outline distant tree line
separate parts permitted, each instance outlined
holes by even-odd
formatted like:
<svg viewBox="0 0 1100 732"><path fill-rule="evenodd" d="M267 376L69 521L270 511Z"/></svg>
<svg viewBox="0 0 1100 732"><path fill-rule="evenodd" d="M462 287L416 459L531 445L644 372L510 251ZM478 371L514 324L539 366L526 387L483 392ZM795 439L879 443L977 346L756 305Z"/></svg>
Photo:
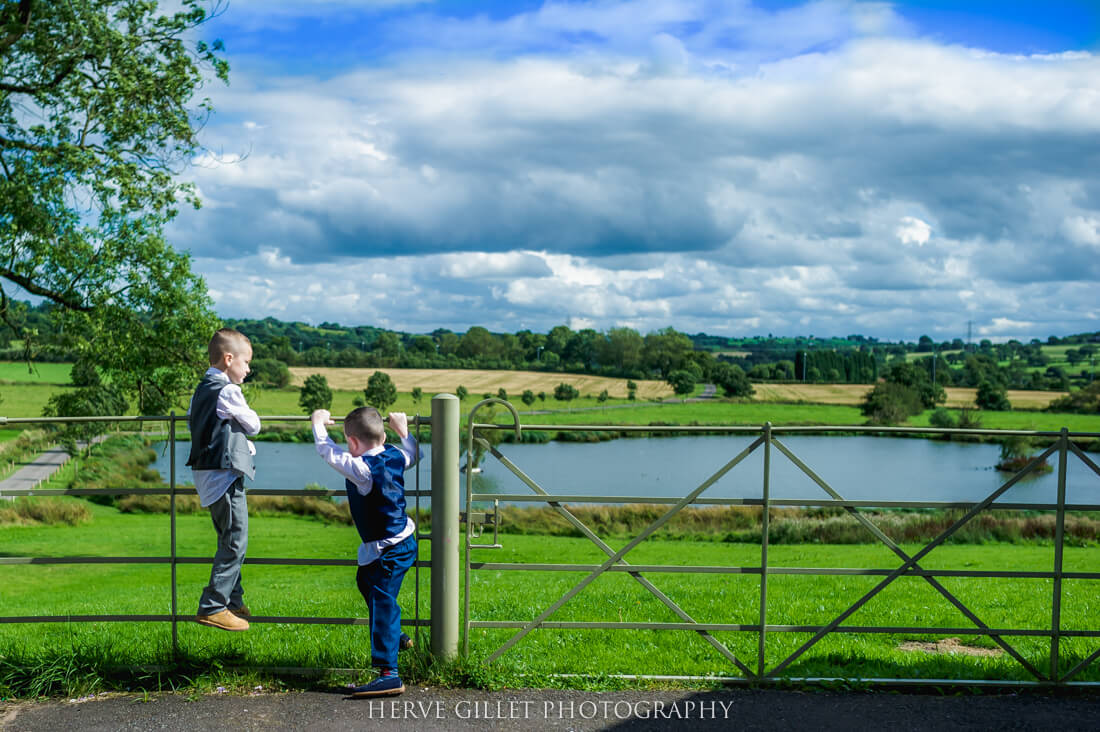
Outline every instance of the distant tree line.
<svg viewBox="0 0 1100 732"><path fill-rule="evenodd" d="M701 382L717 383L728 395L745 396L752 392L748 382L795 382L873 384L883 379L893 364L905 361L908 353L927 354L910 362L926 372L930 381L940 386L979 387L984 381L1000 389L1065 389L1088 384L1100 349L1100 332L1048 338L1046 345L1072 345L1064 353L1070 368L1052 364L1040 340L968 344L959 339L937 343L923 335L914 343L886 343L854 333L842 338L756 336L737 338L700 334L688 335L669 327L644 335L626 326L602 331L555 326L543 334L524 329L513 333L495 333L477 325L460 334L443 328L424 334L410 334L368 326L345 326L327 321L316 326L272 318L228 320L224 324L248 334L254 345L253 380L268 386L283 387L291 380L286 366L385 368L505 369L592 374L629 379L661 379L669 382L678 393L687 395ZM37 305L11 300L8 308L21 325L20 338L8 327L0 326L0 360L76 361L52 315L57 306L48 302Z"/></svg>

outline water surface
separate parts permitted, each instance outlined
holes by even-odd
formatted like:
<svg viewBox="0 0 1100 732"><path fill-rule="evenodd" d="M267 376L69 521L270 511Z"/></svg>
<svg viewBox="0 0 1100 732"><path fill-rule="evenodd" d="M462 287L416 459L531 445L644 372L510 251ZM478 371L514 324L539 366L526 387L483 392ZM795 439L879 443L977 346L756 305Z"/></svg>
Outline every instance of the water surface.
<svg viewBox="0 0 1100 732"><path fill-rule="evenodd" d="M979 501L1001 486L1010 475L992 469L999 458L998 445L860 436L783 436L778 439L846 499L863 500ZM661 438L628 438L599 443L504 444L499 449L548 492L559 494L680 497L698 487L754 440L748 436L685 436ZM300 489L311 483L343 491L343 479L320 459L312 444L261 442L257 443L256 480L248 482L251 488ZM762 490L763 448L758 449L706 490L702 497L729 498L759 498ZM818 499L828 495L773 446L770 494L773 499ZM1100 504L1100 478L1071 454L1067 472L1067 502ZM1019 482L1002 496L1000 501L1050 503L1056 502L1057 470ZM531 495L530 489L491 456L485 458L479 491ZM177 482L191 482L190 470L183 465L190 443L180 442L177 449ZM424 445L419 480L422 491L430 488L430 445ZM167 478L169 459L164 443L158 443L157 469ZM416 470L406 474L407 488L416 487Z"/></svg>

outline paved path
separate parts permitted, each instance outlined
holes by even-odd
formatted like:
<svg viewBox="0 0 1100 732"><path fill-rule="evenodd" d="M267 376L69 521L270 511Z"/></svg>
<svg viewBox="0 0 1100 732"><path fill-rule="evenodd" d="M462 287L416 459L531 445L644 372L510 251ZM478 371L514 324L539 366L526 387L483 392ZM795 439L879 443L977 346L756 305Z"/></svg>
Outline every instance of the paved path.
<svg viewBox="0 0 1100 732"><path fill-rule="evenodd" d="M13 474L4 480L0 480L0 493L11 490L28 490L36 487L51 476L70 459L69 453L60 447L56 447L46 450L30 463L26 463Z"/></svg>
<svg viewBox="0 0 1100 732"><path fill-rule="evenodd" d="M1100 693L1052 696L1038 693L943 696L936 694L871 692L812 692L739 689L707 692L625 691L604 693L554 690L508 690L496 692L412 687L403 695L386 700L356 700L347 698L342 690L241 696L226 694L200 696L116 694L102 699L0 704L0 728L6 731L68 730L185 730L192 732L235 730L415 730L419 732L475 730L688 730L696 732L715 730L945 730L1096 730L1100 714Z"/></svg>
<svg viewBox="0 0 1100 732"><path fill-rule="evenodd" d="M46 480L72 458L63 447L56 446L46 450L29 463L23 463L21 468L4 480L0 480L0 498L4 498L3 493L7 491L18 490L29 490L33 489ZM99 435L92 439L93 444L106 440L108 435ZM89 443L81 441L76 444L79 449L84 449ZM14 496L7 496L7 500L13 500Z"/></svg>

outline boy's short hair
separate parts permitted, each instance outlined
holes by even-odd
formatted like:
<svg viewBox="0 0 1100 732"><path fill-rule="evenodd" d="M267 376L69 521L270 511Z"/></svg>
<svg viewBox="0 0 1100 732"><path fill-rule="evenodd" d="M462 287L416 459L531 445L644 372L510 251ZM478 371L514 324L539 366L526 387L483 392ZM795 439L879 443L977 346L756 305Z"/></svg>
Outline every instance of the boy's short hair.
<svg viewBox="0 0 1100 732"><path fill-rule="evenodd" d="M209 361L211 365L216 364L226 352L237 356L244 351L245 346L251 346L250 339L242 333L234 329L228 328L222 328L215 332L208 346Z"/></svg>
<svg viewBox="0 0 1100 732"><path fill-rule="evenodd" d="M386 435L383 420L377 409L373 407L365 406L354 409L345 417L344 424L345 435L352 436L370 444L381 444L385 442Z"/></svg>

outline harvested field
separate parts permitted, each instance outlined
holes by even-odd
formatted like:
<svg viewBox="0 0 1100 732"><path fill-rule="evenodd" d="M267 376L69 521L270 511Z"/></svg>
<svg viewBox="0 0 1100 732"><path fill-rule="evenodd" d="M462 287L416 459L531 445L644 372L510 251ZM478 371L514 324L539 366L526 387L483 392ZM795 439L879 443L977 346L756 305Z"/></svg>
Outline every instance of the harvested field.
<svg viewBox="0 0 1100 732"><path fill-rule="evenodd" d="M459 385L464 386L472 396L490 393L495 395L500 388L504 388L510 396L517 397L525 390L550 394L558 384L564 382L577 388L582 395L596 396L606 389L611 397L625 399L627 395L627 379L575 374L520 371L480 370L444 370L426 369L291 367L291 386L300 387L308 375L317 373L324 376L332 389L357 390L365 388L370 375L379 370L388 374L399 392L408 392L419 386L426 395L444 392L453 393ZM637 399L658 399L673 396L673 391L665 382L653 380L637 380Z"/></svg>
<svg viewBox="0 0 1100 732"><path fill-rule="evenodd" d="M612 398L627 398L626 379L577 374L522 371L370 368L291 367L292 385L299 388L308 375L316 373L324 376L332 388L342 390L359 390L365 388L370 375L377 370L388 373L399 392L408 392L419 386L426 395L444 392L453 393L460 384L474 397L487 393L495 394L502 387L513 397L518 397L525 389L550 394L556 385L563 382L573 385L582 395L595 396L605 389ZM754 402L797 402L851 406L859 405L872 387L866 384L754 384ZM1041 409L1066 392L1009 390L1007 396L1015 409ZM638 400L670 398L674 392L666 382L655 380L636 380ZM948 387L946 407L974 407L976 389Z"/></svg>
<svg viewBox="0 0 1100 732"><path fill-rule="evenodd" d="M872 387L866 384L753 384L755 390L754 401L800 402L854 406L860 404L866 394ZM1006 395L1014 408L1029 409L1042 409L1055 399L1064 396L1067 392L1009 390ZM947 407L974 407L976 388L947 387Z"/></svg>

